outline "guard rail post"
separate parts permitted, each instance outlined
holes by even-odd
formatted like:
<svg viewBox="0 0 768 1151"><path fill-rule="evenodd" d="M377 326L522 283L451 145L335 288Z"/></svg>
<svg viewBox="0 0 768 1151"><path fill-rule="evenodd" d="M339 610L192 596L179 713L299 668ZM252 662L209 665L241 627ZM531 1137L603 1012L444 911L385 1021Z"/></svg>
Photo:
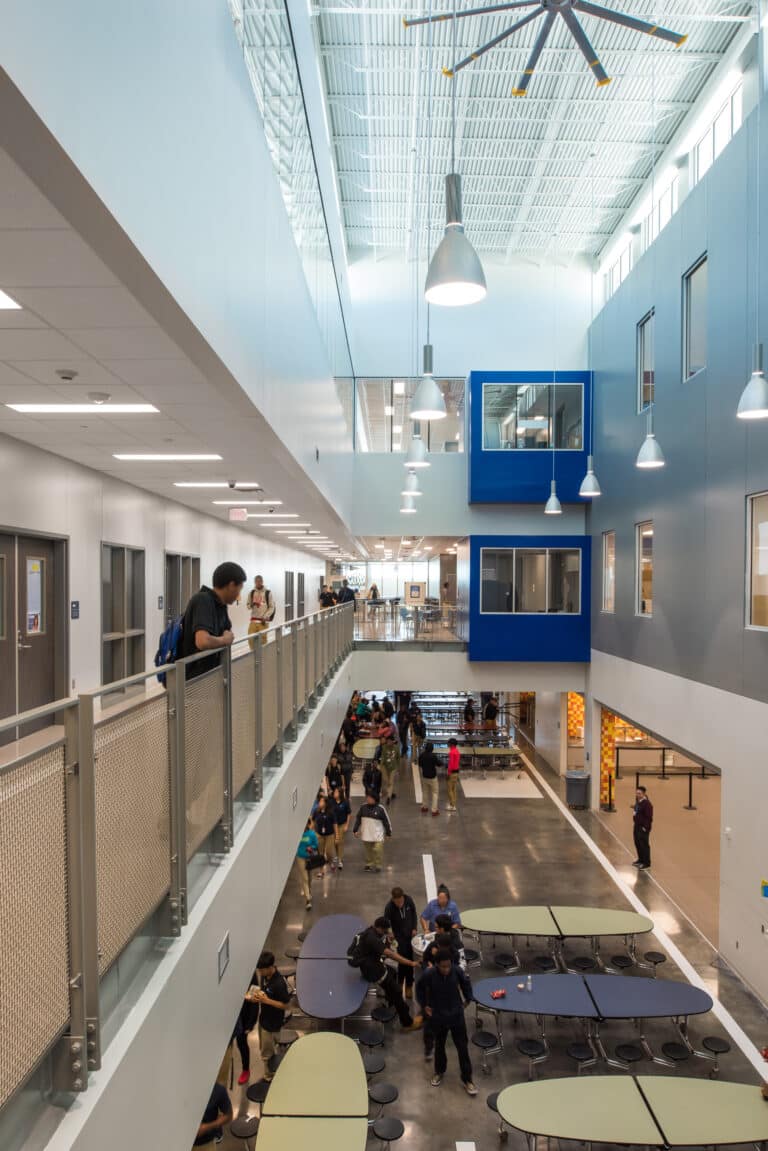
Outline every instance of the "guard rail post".
<svg viewBox="0 0 768 1151"><path fill-rule="evenodd" d="M684 810L692 811L697 809L693 802L693 773L692 771L688 773L688 801L687 805L684 805Z"/></svg>
<svg viewBox="0 0 768 1151"><path fill-rule="evenodd" d="M277 720L277 741L271 754L275 765L279 766L283 764L284 742L283 717L283 660L282 627L278 626L275 630L276 658L276 698Z"/></svg>
<svg viewBox="0 0 768 1151"><path fill-rule="evenodd" d="M221 853L227 853L232 848L234 827L234 809L232 759L232 720L231 697L232 669L231 646L224 649L222 664L223 747L223 809L222 818L214 833L214 850Z"/></svg>
<svg viewBox="0 0 768 1151"><path fill-rule="evenodd" d="M172 663L165 672L166 678L169 787L169 835L170 883L163 934L177 937L181 932L181 925L184 920L184 903L183 890L186 884L185 823L182 804L179 798L179 780L182 762L180 728L183 723L183 704L179 707L180 690L177 682L184 677L184 668Z"/></svg>
<svg viewBox="0 0 768 1151"><path fill-rule="evenodd" d="M263 798L263 753L262 680L263 673L262 664L262 651L263 647L260 637L255 644L252 656L254 663L254 695L253 702L255 718L254 761L252 779L252 792L254 800L259 801Z"/></svg>

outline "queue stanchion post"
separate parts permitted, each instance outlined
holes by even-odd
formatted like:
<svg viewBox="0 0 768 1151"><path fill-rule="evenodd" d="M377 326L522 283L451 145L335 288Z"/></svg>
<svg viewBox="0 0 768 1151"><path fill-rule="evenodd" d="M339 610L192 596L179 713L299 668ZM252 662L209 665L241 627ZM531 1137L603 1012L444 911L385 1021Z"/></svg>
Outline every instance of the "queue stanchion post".
<svg viewBox="0 0 768 1151"><path fill-rule="evenodd" d="M688 773L688 801L687 805L684 805L684 810L692 811L697 809L693 802L693 773L692 771Z"/></svg>

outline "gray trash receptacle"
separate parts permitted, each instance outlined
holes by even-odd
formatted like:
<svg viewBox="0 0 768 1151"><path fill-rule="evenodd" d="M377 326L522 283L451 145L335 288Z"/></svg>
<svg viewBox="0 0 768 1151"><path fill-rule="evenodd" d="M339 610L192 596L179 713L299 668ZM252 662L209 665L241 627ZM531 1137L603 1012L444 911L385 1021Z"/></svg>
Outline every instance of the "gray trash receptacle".
<svg viewBox="0 0 768 1151"><path fill-rule="evenodd" d="M569 807L578 808L589 808L590 796L590 787L591 777L588 771L572 770L565 773L566 784L566 801Z"/></svg>

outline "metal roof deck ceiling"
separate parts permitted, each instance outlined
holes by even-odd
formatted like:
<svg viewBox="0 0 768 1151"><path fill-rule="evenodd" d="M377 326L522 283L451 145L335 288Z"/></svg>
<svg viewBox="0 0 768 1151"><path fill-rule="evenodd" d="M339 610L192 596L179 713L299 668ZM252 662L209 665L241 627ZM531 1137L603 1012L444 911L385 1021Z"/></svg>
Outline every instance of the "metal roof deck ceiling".
<svg viewBox="0 0 768 1151"><path fill-rule="evenodd" d="M662 9L648 0L611 0L611 7L689 34L680 48L585 15L579 17L613 83L599 89L561 20L555 24L526 97L516 100L510 93L524 66L539 28L536 20L457 75L457 166L463 177L465 227L475 247L487 257L508 258L516 254L596 256L605 246L651 169L702 92L735 35L754 14L753 4L708 0L666 0ZM312 9L326 94L343 222L352 259L364 252L426 255L435 245L443 228L443 178L450 166L451 82L440 70L453 64L451 20L433 25L432 69L427 27L404 29L401 18L427 14L427 3L313 0ZM457 20L457 60L511 25L513 12ZM452 11L446 0L432 0L432 13ZM430 83L432 87L431 139L427 114ZM428 163L431 168L431 197L428 193Z"/></svg>

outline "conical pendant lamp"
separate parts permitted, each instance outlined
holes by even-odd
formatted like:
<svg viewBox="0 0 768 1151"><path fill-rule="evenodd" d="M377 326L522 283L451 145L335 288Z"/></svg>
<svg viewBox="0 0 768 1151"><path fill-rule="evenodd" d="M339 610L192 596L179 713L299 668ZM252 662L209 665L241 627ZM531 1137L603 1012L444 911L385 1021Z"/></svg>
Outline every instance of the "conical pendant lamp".
<svg viewBox="0 0 768 1151"><path fill-rule="evenodd" d="M402 504L400 510L401 514L415 514L417 510L413 496L409 495L405 495L402 499Z"/></svg>
<svg viewBox="0 0 768 1151"><path fill-rule="evenodd" d="M556 491L556 482L554 478L551 482L551 490L550 495L545 505L544 514L551 515L562 515L562 507Z"/></svg>
<svg viewBox="0 0 768 1151"><path fill-rule="evenodd" d="M600 486L593 467L593 457L589 455L587 461L587 471L581 484L579 491L579 495L583 498L592 499L598 497L602 494Z"/></svg>
<svg viewBox="0 0 768 1151"><path fill-rule="evenodd" d="M422 379L411 402L409 413L410 419L419 421L423 420L428 421L443 419L447 417L447 411L444 397L433 376L433 349L431 344L426 343L423 350L423 372Z"/></svg>
<svg viewBox="0 0 768 1151"><path fill-rule="evenodd" d="M640 469L656 469L663 468L666 462L664 455L653 430L653 403L650 403L646 438L641 446L636 459L636 467Z"/></svg>
<svg viewBox="0 0 768 1151"><path fill-rule="evenodd" d="M407 477L400 495L407 496L417 497L423 494L420 487L418 477L415 471L410 470Z"/></svg>
<svg viewBox="0 0 768 1151"><path fill-rule="evenodd" d="M756 420L768 418L768 382L763 371L762 352L762 344L758 343L754 348L752 373L741 395L737 409L737 418L744 420Z"/></svg>
<svg viewBox="0 0 768 1151"><path fill-rule="evenodd" d="M431 466L430 461L427 456L427 450L425 442L421 439L421 433L420 424L416 421L413 428L413 433L408 451L404 460L404 466L408 469L421 469Z"/></svg>

